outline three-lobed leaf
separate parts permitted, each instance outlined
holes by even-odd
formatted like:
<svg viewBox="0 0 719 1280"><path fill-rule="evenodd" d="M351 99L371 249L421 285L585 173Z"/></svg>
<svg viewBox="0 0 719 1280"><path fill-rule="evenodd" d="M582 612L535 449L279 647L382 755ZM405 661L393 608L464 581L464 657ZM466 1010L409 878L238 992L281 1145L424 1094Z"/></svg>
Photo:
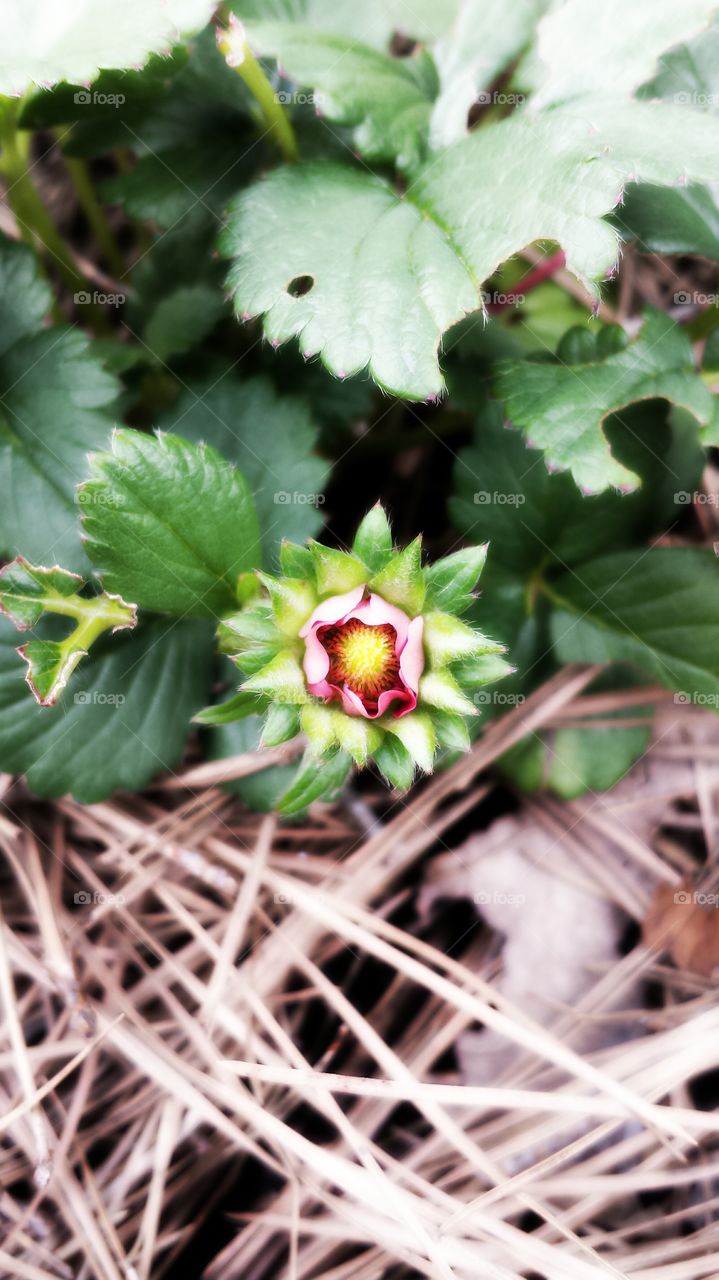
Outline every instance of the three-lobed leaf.
<svg viewBox="0 0 719 1280"><path fill-rule="evenodd" d="M662 312L648 311L638 338L622 351L585 364L510 362L500 372L496 388L511 421L525 432L533 445L542 448L548 466L570 471L578 485L590 494L612 486L628 490L637 486L637 477L613 455L603 427L609 415L636 401L662 397L690 411L704 432L708 444L715 441L716 400L697 376L690 340L680 327Z"/></svg>

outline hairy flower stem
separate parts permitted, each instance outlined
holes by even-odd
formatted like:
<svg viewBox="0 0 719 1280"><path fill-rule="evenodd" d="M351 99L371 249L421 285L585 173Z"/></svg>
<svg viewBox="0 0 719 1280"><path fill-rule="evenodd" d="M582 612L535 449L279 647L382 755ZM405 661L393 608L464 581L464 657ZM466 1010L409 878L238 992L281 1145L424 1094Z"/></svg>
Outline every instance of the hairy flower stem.
<svg viewBox="0 0 719 1280"><path fill-rule="evenodd" d="M100 204L86 165L82 160L68 155L62 151L63 161L75 191L76 197L111 273L117 278L124 277L126 265L105 212ZM56 136L59 143L64 133L58 129Z"/></svg>
<svg viewBox="0 0 719 1280"><path fill-rule="evenodd" d="M228 28L217 30L217 47L231 68L237 71L257 103L263 120L286 161L293 163L299 159L299 149L292 125L272 85L249 47L243 25L231 14Z"/></svg>
<svg viewBox="0 0 719 1280"><path fill-rule="evenodd" d="M6 113L0 119L0 141L2 148L0 159L0 173L7 183L5 198L15 217L21 237L33 247L40 245L46 258L55 266L62 279L73 292L83 287L83 279L63 238L55 225L32 180L29 164L30 135L19 132L16 126L17 106L14 110Z"/></svg>

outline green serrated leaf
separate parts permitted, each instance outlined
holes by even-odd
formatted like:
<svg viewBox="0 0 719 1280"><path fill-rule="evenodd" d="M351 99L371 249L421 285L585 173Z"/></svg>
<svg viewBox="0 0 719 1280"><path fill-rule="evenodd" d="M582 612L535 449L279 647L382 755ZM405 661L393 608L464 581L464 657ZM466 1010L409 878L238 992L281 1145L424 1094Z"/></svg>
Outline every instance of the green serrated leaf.
<svg viewBox="0 0 719 1280"><path fill-rule="evenodd" d="M425 586L421 563L422 540L420 536L405 548L393 556L379 572L370 579L370 590L381 596L390 603L412 614L419 614L423 607L425 596Z"/></svg>
<svg viewBox="0 0 719 1280"><path fill-rule="evenodd" d="M185 352L211 332L225 309L221 293L207 284L181 285L159 301L144 329L143 341L153 356L160 364L164 363L171 357Z"/></svg>
<svg viewBox="0 0 719 1280"><path fill-rule="evenodd" d="M637 476L613 457L603 427L608 415L638 400L663 397L691 412L701 427L712 425L715 411L715 400L696 374L691 344L686 334L670 318L660 312L648 311L638 338L624 350L601 361L574 367L547 363L511 362L501 370L496 389L512 422L529 436L532 443L543 449L548 465L570 471L578 485L590 494L613 486L632 490L638 483Z"/></svg>
<svg viewBox="0 0 719 1280"><path fill-rule="evenodd" d="M278 810L284 817L301 812L318 799L330 800L343 784L352 765L352 757L339 749L335 754L320 760L313 754L305 755L295 780L278 803Z"/></svg>
<svg viewBox="0 0 719 1280"><path fill-rule="evenodd" d="M514 667L498 652L491 652L464 661L456 666L455 671L456 678L461 687L476 688L500 680L514 672Z"/></svg>
<svg viewBox="0 0 719 1280"><path fill-rule="evenodd" d="M49 798L71 793L80 803L99 803L118 789L139 790L154 776L180 763L192 715L208 701L212 656L211 628L196 622L149 622L132 633L121 633L98 645L83 664L74 689L57 707L38 707L24 680L15 649L17 635L10 623L0 618L0 770L25 775L32 791Z"/></svg>
<svg viewBox="0 0 719 1280"><path fill-rule="evenodd" d="M618 253L617 233L601 218L612 211L627 180L661 184L719 180L719 122L678 105L591 97L540 115L518 112L441 151L419 170L404 197L370 174L332 163L305 164L278 170L236 198L220 243L223 253L235 261L228 279L238 313L245 317L263 315L265 335L277 344L300 334L303 354L318 355L338 377L368 369L379 385L408 398L423 399L441 394L443 383L437 363L437 343L444 329L482 306L481 285L503 261L535 240L556 240L566 252L567 265L590 289L611 270ZM495 216L498 191L502 201L502 219ZM411 330L411 344L402 336Z"/></svg>
<svg viewBox="0 0 719 1280"><path fill-rule="evenodd" d="M719 7L710 0L685 0L678 6L671 0L633 0L629 7L621 0L603 0L600 22L592 0L566 0L540 21L538 32L538 81L532 105L537 108L602 91L627 97L655 72L659 58L664 52L707 26Z"/></svg>
<svg viewBox="0 0 719 1280"><path fill-rule="evenodd" d="M260 523L265 563L272 565L282 538L300 542L317 533L322 524L323 490L328 474L327 464L316 455L317 427L303 397L278 394L269 379L259 376L243 380L232 374L225 377L188 382L173 410L160 416L158 424L162 430L177 431L186 438L210 444L239 467L251 486ZM306 577L305 571L288 574L293 577Z"/></svg>
<svg viewBox="0 0 719 1280"><path fill-rule="evenodd" d="M368 160L377 162L396 159L399 168L411 168L421 157L424 150L433 97L431 79L417 67L418 58L397 59L349 38L290 23L260 22L250 24L247 32L248 42L257 56L275 59L287 77L298 85L313 89L314 105L321 115L336 123L353 129L353 146Z"/></svg>
<svg viewBox="0 0 719 1280"><path fill-rule="evenodd" d="M374 573L381 571L392 557L393 551L392 535L388 518L381 504L377 503L367 514L360 523L352 545L352 552Z"/></svg>
<svg viewBox="0 0 719 1280"><path fill-rule="evenodd" d="M477 419L473 446L461 453L455 473L456 496L450 499L450 514L457 528L476 538L490 540L489 563L517 575L541 575L549 564L576 565L609 550L633 544L669 527L677 518L676 492L694 492L703 468L705 455L697 440L696 421L689 415L669 414L655 402L621 411L620 420L608 420L607 431L619 459L642 477L642 488L628 496L609 492L584 498L568 473L549 474L538 451L526 448L521 433L503 428L501 409L494 404ZM529 602L536 592L536 584L528 583Z"/></svg>
<svg viewBox="0 0 719 1280"><path fill-rule="evenodd" d="M91 460L91 479L81 488L81 505L87 552L99 568L106 586L132 598L141 606L174 614L217 617L237 603L235 589L238 576L259 562L259 531L251 492L244 477L211 448L193 445L177 436L150 437L128 428L114 432L111 453L95 455Z"/></svg>
<svg viewBox="0 0 719 1280"><path fill-rule="evenodd" d="M62 22L57 22L57 10L52 0L28 0L21 9L9 8L4 18L3 66L0 72L0 93L18 97L35 85L45 86L63 80L78 84L91 82L102 67L134 67L146 60L152 52L162 52L179 38L180 33L205 26L214 6L206 0L129 0L120 7L109 0L82 0L67 11Z"/></svg>
<svg viewBox="0 0 719 1280"><path fill-rule="evenodd" d="M94 348L79 331L62 328L41 329L50 298L46 284L39 279L37 260L28 248L0 239L0 477L0 554L9 559L20 553L39 565L60 562L72 571L87 572L88 562L80 543L74 489L85 473L87 451L105 446L112 424L108 411L118 392L118 384L94 355Z"/></svg>
<svg viewBox="0 0 719 1280"><path fill-rule="evenodd" d="M425 568L425 581L427 593L427 604L433 608L457 613L462 612L471 605L473 598L472 594L486 561L488 548L487 543L473 547L465 548L446 556Z"/></svg>
<svg viewBox="0 0 719 1280"><path fill-rule="evenodd" d="M638 556L635 550L619 553L582 565L581 576L566 574L551 588L556 611L552 625L556 654L562 661L601 662L627 661L683 696L683 700L719 709L719 561L711 551L674 548L653 548Z"/></svg>

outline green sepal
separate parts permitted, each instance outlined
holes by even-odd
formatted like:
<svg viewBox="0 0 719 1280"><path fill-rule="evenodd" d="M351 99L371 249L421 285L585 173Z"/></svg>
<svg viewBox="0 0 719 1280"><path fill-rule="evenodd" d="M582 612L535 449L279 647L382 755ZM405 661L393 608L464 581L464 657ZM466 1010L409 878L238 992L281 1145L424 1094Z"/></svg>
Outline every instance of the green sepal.
<svg viewBox="0 0 719 1280"><path fill-rule="evenodd" d="M393 544L391 530L387 516L381 504L377 503L367 514L359 525L352 547L352 553L362 561L372 573L378 573L387 565L393 554Z"/></svg>
<svg viewBox="0 0 719 1280"><path fill-rule="evenodd" d="M462 549L438 560L425 569L425 581L427 593L427 604L433 608L444 610L454 613L462 612L470 606L473 600L472 593L485 565L488 549L488 543Z"/></svg>
<svg viewBox="0 0 719 1280"><path fill-rule="evenodd" d="M498 652L489 652L467 660L457 665L454 669L454 673L459 684L466 687L475 688L498 681L515 672L515 668Z"/></svg>
<svg viewBox="0 0 719 1280"><path fill-rule="evenodd" d="M265 666L243 683L243 690L264 694L273 701L300 705L310 701L310 696L307 692L303 670L296 655L288 651L281 651Z"/></svg>
<svg viewBox="0 0 719 1280"><path fill-rule="evenodd" d="M193 722L206 727L212 727L236 722L252 715L256 715L262 712L266 705L266 700L254 693L240 690L224 702L208 706L193 717Z"/></svg>
<svg viewBox="0 0 719 1280"><path fill-rule="evenodd" d="M248 643L257 645L284 644L285 640L279 632L270 609L265 607L244 610L223 619L218 629L218 638L223 650L233 653L238 652L238 644Z"/></svg>
<svg viewBox="0 0 719 1280"><path fill-rule="evenodd" d="M342 786L352 765L352 758L345 751L338 750L333 755L321 759L309 752L304 756L298 772L292 784L278 804L278 811L286 817L303 811L313 802L319 799L331 799Z"/></svg>
<svg viewBox="0 0 719 1280"><path fill-rule="evenodd" d="M423 607L425 595L425 585L421 562L422 540L420 535L405 548L392 557L381 571L372 577L369 584L371 591L375 592L387 601L413 615L419 614Z"/></svg>
<svg viewBox="0 0 719 1280"><path fill-rule="evenodd" d="M397 737L387 733L374 756L375 762L380 771L390 785L400 791L407 791L412 784L415 772L415 762L410 754Z"/></svg>
<svg viewBox="0 0 719 1280"><path fill-rule="evenodd" d="M426 773L432 772L434 755L436 746L436 736L431 718L426 712L414 711L405 716L392 719L384 719L381 726L398 738L416 764Z"/></svg>
<svg viewBox="0 0 719 1280"><path fill-rule="evenodd" d="M423 643L431 665L438 667L483 653L502 651L503 647L474 630L452 614L441 611L432 611L424 615Z"/></svg>
<svg viewBox="0 0 719 1280"><path fill-rule="evenodd" d="M449 750L454 751L465 752L470 749L471 741L466 721L463 716L435 709L432 713L432 719L439 744Z"/></svg>
<svg viewBox="0 0 719 1280"><path fill-rule="evenodd" d="M420 701L440 710L461 715L477 715L477 709L472 702L468 699L451 673L447 670L426 672L420 679L419 686Z"/></svg>
<svg viewBox="0 0 719 1280"><path fill-rule="evenodd" d="M236 652L236 645L234 651L221 650L221 652L227 652L230 657L244 677L254 676L270 664L280 653L285 652L285 646L269 645L267 646L254 646L244 649L240 653Z"/></svg>
<svg viewBox="0 0 719 1280"><path fill-rule="evenodd" d="M300 713L296 705L273 703L270 707L262 729L261 744L262 748L271 748L277 746L297 736L300 730Z"/></svg>
<svg viewBox="0 0 719 1280"><path fill-rule="evenodd" d="M315 575L313 556L308 547L298 545L287 540L283 540L280 549L280 565L282 574L287 577L297 579L305 579L313 583Z"/></svg>
<svg viewBox="0 0 719 1280"><path fill-rule="evenodd" d="M348 752L359 767L364 767L380 745L384 735L370 720L341 713L337 731L339 742L342 749Z"/></svg>
<svg viewBox="0 0 719 1280"><path fill-rule="evenodd" d="M312 555L316 577L318 595L323 598L327 596L343 594L367 582L368 575L367 566L354 556L335 548L328 547L315 541L310 541L309 546Z"/></svg>
<svg viewBox="0 0 719 1280"><path fill-rule="evenodd" d="M269 593L275 618L279 629L286 635L295 638L318 603L317 595L312 585L305 579L276 578L258 571L258 577Z"/></svg>
<svg viewBox="0 0 719 1280"><path fill-rule="evenodd" d="M120 596L104 593L88 597L81 596L78 591L86 584L82 577L55 566L49 569L31 564L19 557L0 570L0 612L5 613L21 631L36 625L45 614L64 617L74 623L71 633L61 640L34 639L19 648L18 653L28 665L26 680L37 702L43 706L52 706L80 662L103 632L135 628L137 618L135 605L126 603Z"/></svg>
<svg viewBox="0 0 719 1280"><path fill-rule="evenodd" d="M302 730L308 739L310 749L314 755L319 757L335 749L339 742L337 731L337 721L342 712L338 712L332 707L319 702L310 702L302 708L300 717Z"/></svg>

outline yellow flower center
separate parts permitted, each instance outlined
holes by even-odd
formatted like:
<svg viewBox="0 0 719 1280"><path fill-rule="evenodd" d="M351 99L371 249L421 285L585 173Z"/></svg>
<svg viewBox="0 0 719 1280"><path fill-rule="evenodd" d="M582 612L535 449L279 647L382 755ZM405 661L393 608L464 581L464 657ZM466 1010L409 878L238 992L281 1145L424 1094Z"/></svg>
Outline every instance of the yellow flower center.
<svg viewBox="0 0 719 1280"><path fill-rule="evenodd" d="M368 625L357 619L350 619L347 623L327 628L322 637L322 642L330 658L329 682L341 686L345 684L365 700L376 701L381 692L399 686L399 663L395 653L396 633L390 624Z"/></svg>

